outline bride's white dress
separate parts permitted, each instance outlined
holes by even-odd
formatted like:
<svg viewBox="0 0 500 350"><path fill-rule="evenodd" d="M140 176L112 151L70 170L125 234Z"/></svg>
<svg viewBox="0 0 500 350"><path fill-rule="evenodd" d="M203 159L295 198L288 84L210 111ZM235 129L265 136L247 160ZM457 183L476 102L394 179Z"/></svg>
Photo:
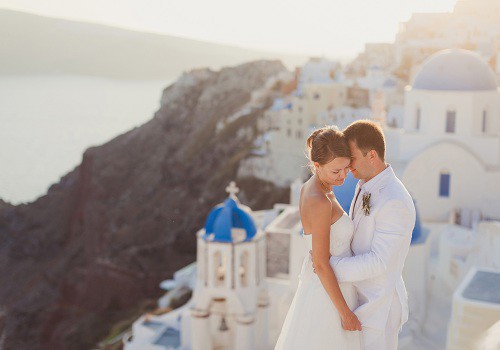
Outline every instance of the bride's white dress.
<svg viewBox="0 0 500 350"><path fill-rule="evenodd" d="M321 283L319 278L313 271L311 257L308 253L303 262L297 290L285 319L275 350L292 350L296 349L305 350L325 350L330 349L357 350L361 349L361 331L347 331L343 330L340 317L333 303ZM350 246L354 230L353 222L345 212L330 228L330 252L333 256L344 257L352 255ZM358 305L357 295L354 286L350 283L340 283L340 289L350 309L354 310ZM303 234L303 241L308 251L312 249L312 234Z"/></svg>

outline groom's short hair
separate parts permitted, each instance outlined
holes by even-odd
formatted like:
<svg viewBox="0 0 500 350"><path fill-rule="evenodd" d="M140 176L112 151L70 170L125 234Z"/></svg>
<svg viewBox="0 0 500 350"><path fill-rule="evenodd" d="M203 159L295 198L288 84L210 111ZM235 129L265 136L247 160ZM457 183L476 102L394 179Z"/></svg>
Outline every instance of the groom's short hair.
<svg viewBox="0 0 500 350"><path fill-rule="evenodd" d="M382 161L385 161L385 138L381 127L375 122L368 120L359 120L350 124L344 131L345 138L349 141L354 141L359 149L362 151L363 155L366 155L371 150L375 150Z"/></svg>

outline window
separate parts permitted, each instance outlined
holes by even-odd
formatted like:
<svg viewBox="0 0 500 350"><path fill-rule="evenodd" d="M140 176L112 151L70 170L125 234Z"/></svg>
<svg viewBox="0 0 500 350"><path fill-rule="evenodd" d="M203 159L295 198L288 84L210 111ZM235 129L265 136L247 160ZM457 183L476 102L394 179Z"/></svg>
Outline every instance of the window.
<svg viewBox="0 0 500 350"><path fill-rule="evenodd" d="M415 124L415 130L420 130L421 120L421 111L420 107L417 107L416 113Z"/></svg>
<svg viewBox="0 0 500 350"><path fill-rule="evenodd" d="M456 123L456 111L447 111L446 116L446 133L455 133Z"/></svg>
<svg viewBox="0 0 500 350"><path fill-rule="evenodd" d="M482 132L485 133L486 133L487 127L487 111L485 110L483 110L482 121Z"/></svg>
<svg viewBox="0 0 500 350"><path fill-rule="evenodd" d="M287 128L287 135L289 138L292 134L292 132L290 128Z"/></svg>
<svg viewBox="0 0 500 350"><path fill-rule="evenodd" d="M440 175L439 192L439 196L442 197L449 197L450 195L450 174L446 172L442 172Z"/></svg>
<svg viewBox="0 0 500 350"><path fill-rule="evenodd" d="M297 139L301 139L302 137L302 132L301 130L297 130L296 133L296 137Z"/></svg>
<svg viewBox="0 0 500 350"><path fill-rule="evenodd" d="M316 99L316 100L320 98L320 94L316 92L315 94L314 92L314 99Z"/></svg>

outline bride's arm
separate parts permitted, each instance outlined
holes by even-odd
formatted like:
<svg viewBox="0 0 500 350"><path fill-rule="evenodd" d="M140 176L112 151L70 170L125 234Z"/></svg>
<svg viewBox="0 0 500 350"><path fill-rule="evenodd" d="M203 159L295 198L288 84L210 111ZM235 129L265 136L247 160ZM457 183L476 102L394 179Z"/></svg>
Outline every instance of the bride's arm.
<svg viewBox="0 0 500 350"><path fill-rule="evenodd" d="M358 319L349 308L342 294L336 277L329 261L330 255L330 224L332 208L329 200L325 198L315 197L308 199L309 204L305 202L303 215L307 222L311 223L312 241L312 252L315 270L323 286L336 308L342 320L342 325L345 330L361 330L361 325Z"/></svg>
<svg viewBox="0 0 500 350"><path fill-rule="evenodd" d="M339 281L344 282L354 282L371 278L384 274L388 267L395 264L400 253L408 249L415 220L415 214L402 200L390 200L380 210L375 220L376 222L371 249L369 252L351 257L340 258L334 257L330 258L330 263L334 270Z"/></svg>

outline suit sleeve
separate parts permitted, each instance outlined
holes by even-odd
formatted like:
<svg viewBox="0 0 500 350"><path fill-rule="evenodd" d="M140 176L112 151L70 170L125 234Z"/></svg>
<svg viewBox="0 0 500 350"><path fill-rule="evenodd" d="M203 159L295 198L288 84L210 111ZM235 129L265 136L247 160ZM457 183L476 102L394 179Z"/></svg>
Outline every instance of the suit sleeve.
<svg viewBox="0 0 500 350"><path fill-rule="evenodd" d="M375 277L384 273L388 267L396 261L400 251L408 246L411 240L411 235L415 222L412 209L408 208L402 200L390 200L380 209L375 219L375 229L371 249L369 252L351 257L339 258L331 256L330 263L339 282L355 282Z"/></svg>

